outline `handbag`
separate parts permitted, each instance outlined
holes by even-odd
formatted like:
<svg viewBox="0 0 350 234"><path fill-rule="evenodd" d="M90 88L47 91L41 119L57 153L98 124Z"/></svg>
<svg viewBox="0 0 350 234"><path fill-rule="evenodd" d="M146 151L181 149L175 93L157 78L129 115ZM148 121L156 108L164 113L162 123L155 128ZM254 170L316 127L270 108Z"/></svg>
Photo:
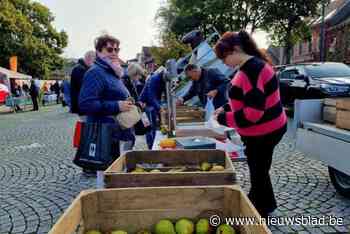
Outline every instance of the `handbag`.
<svg viewBox="0 0 350 234"><path fill-rule="evenodd" d="M128 129L133 127L136 123L140 121L141 117L140 109L135 105L133 105L131 109L128 111L122 112L118 114L115 118L119 125L122 129Z"/></svg>
<svg viewBox="0 0 350 234"><path fill-rule="evenodd" d="M81 129L84 123L80 121L77 121L75 125L73 140L73 146L74 148L78 148L80 144L81 134Z"/></svg>
<svg viewBox="0 0 350 234"><path fill-rule="evenodd" d="M141 120L139 121L134 125L135 135L141 136L144 135L152 129L152 127L149 119L146 113L144 112L143 111L141 118Z"/></svg>
<svg viewBox="0 0 350 234"><path fill-rule="evenodd" d="M114 124L106 123L84 123L81 128L81 134L80 143L74 159L73 158L73 163L83 168L94 170L106 170L108 167L119 154L119 142L113 139L113 133L115 126Z"/></svg>

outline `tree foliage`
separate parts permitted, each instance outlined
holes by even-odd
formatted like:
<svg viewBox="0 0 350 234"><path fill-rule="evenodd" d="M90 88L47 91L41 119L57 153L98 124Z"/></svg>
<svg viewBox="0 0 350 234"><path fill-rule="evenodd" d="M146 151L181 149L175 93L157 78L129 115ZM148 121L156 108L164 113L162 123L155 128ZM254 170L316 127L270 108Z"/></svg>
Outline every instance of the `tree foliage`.
<svg viewBox="0 0 350 234"><path fill-rule="evenodd" d="M19 64L19 71L26 73L39 78L48 78L51 71L59 69L63 66L63 60L60 56L63 52L63 48L67 47L68 36L64 31L58 32L53 26L54 17L47 7L39 3L28 0L0 0L0 66L8 67L9 58L14 55L18 56Z"/></svg>
<svg viewBox="0 0 350 234"><path fill-rule="evenodd" d="M270 12L273 12L273 14L266 14L264 21L264 28L270 35L272 41L274 45L282 46L286 48L286 55L287 63L290 63L291 59L291 51L294 44L298 41L311 37L310 24L310 19L311 19L319 15L321 6L323 2L328 3L328 0L302 0L286 1L274 0L269 3L267 10Z"/></svg>
<svg viewBox="0 0 350 234"><path fill-rule="evenodd" d="M159 8L156 18L158 21L160 26L161 32L171 32L179 37L194 29L200 29L206 36L210 33L214 27L221 33L228 31L236 31L242 29L248 29L252 32L261 27L266 13L266 8L269 1L265 0L194 0L190 1L184 0L167 0L165 4Z"/></svg>
<svg viewBox="0 0 350 234"><path fill-rule="evenodd" d="M257 29L261 29L269 33L271 41L275 45L287 47L287 60L290 61L292 46L298 41L303 40L311 36L309 20L319 15L322 2L328 3L330 0L295 0L291 1L281 0L194 0L190 1L186 0L166 0L164 5L159 8L156 18L159 23L161 33L167 33L172 32L179 38L188 32L194 29L200 29L206 37L214 26L220 33L227 31L236 31L243 29L253 32Z"/></svg>
<svg viewBox="0 0 350 234"><path fill-rule="evenodd" d="M152 55L152 56L155 60L156 64L160 65L164 65L167 60L173 58L178 58L182 57L191 51L189 46L186 45L179 41L173 33L167 33L162 35L160 47L151 47L150 51Z"/></svg>

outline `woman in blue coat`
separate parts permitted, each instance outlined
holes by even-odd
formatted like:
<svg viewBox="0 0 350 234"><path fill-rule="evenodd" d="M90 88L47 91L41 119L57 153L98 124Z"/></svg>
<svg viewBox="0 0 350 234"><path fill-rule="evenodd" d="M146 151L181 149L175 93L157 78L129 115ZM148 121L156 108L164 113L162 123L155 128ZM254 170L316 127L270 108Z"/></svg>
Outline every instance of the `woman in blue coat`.
<svg viewBox="0 0 350 234"><path fill-rule="evenodd" d="M121 68L112 61L118 60L119 44L120 44L119 40L108 35L104 35L96 39L95 46L97 53L97 57L95 63L85 74L79 98L79 109L83 114L87 116L87 122L111 123L116 125L117 132L116 130L113 135L115 141L134 141L135 139L132 129L121 130L113 118L121 112L128 111L132 108L133 103L127 100L130 95L121 78L122 74ZM119 151L116 156L119 156Z"/></svg>
<svg viewBox="0 0 350 234"><path fill-rule="evenodd" d="M149 149L152 149L153 143L155 138L157 126L157 117L161 110L161 99L162 95L165 91L165 81L163 77L164 71L151 75L147 80L144 88L139 98L139 101L146 104L145 111L150 121L152 128L153 129L146 134L146 141Z"/></svg>

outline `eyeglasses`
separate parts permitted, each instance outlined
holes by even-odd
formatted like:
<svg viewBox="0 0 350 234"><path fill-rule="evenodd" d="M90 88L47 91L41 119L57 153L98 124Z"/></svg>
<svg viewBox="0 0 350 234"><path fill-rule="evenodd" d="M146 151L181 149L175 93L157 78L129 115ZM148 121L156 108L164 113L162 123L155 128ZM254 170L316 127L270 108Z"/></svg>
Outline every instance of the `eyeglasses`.
<svg viewBox="0 0 350 234"><path fill-rule="evenodd" d="M120 48L118 47L106 47L107 52L110 53L116 52L117 54L120 50Z"/></svg>

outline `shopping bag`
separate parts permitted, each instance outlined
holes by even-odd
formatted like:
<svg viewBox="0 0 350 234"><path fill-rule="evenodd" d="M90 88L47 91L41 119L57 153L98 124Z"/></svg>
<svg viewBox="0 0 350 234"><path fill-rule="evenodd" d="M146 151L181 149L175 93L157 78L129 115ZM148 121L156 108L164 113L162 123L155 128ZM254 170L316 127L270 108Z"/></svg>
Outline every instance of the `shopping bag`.
<svg viewBox="0 0 350 234"><path fill-rule="evenodd" d="M116 118L115 118L119 125L122 129L128 129L133 127L136 123L140 121L141 117L140 110L136 105L133 105L131 109L128 111L122 112L117 115Z"/></svg>
<svg viewBox="0 0 350 234"><path fill-rule="evenodd" d="M80 143L74 159L73 163L80 167L92 170L106 170L108 167L116 158L119 154L119 142L114 140L112 136L115 129L115 125L106 123L85 123L82 125L81 132Z"/></svg>
<svg viewBox="0 0 350 234"><path fill-rule="evenodd" d="M74 133L73 138L73 146L74 148L78 148L80 143L81 135L81 130L82 126L84 123L80 121L77 121L75 125Z"/></svg>
<svg viewBox="0 0 350 234"><path fill-rule="evenodd" d="M141 136L144 135L152 129L151 123L146 113L144 111L141 116L141 120L140 120L134 125L135 135Z"/></svg>
<svg viewBox="0 0 350 234"><path fill-rule="evenodd" d="M207 100L207 102L205 108L205 121L208 121L213 114L214 114L215 110L215 108L213 104L213 98L208 97Z"/></svg>

